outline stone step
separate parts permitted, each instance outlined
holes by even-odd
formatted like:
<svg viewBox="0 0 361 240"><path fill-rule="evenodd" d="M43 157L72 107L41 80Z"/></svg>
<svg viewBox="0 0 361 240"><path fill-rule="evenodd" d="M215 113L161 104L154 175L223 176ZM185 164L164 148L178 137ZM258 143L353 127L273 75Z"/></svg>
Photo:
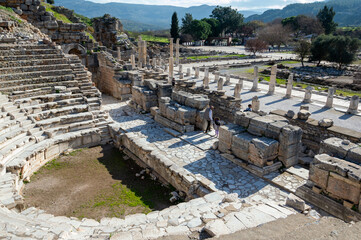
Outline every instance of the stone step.
<svg viewBox="0 0 361 240"><path fill-rule="evenodd" d="M18 49L4 50L0 50L0 55L3 56L14 56L21 55L19 56L25 55L30 56L28 57L40 55L61 54L62 52L61 50L52 48L40 49L30 49L24 48L22 49Z"/></svg>
<svg viewBox="0 0 361 240"><path fill-rule="evenodd" d="M80 97L76 98L72 98L64 100L54 101L44 103L40 103L36 105L32 104L23 104L19 105L29 114L32 114L37 113L41 111L45 111L47 110L60 108L65 106L70 107L68 106L73 106L81 104L84 104L85 102L84 98Z"/></svg>
<svg viewBox="0 0 361 240"><path fill-rule="evenodd" d="M68 60L64 58L51 58L49 59L36 59L24 60L8 61L0 62L0 68L23 67L32 66L52 65L63 64L67 64L68 62Z"/></svg>
<svg viewBox="0 0 361 240"><path fill-rule="evenodd" d="M0 88L8 88L14 86L21 86L25 84L29 85L30 84L49 83L49 82L56 83L61 86L63 81L68 81L75 80L73 76L74 75L69 74L67 75L51 76L39 78L26 79L18 80L4 81L0 81Z"/></svg>
<svg viewBox="0 0 361 240"><path fill-rule="evenodd" d="M38 121L36 123L36 127L42 127L46 129L48 129L54 127L63 126L61 125L67 124L84 121L93 120L94 117L92 113L90 112L85 112L81 113L78 113L66 115Z"/></svg>
<svg viewBox="0 0 361 240"><path fill-rule="evenodd" d="M55 59L62 58L65 56L62 54L44 54L42 55L38 55L34 56L34 55L30 57L29 55L22 55L4 56L0 55L0 62L15 61L20 61L33 59L31 60L51 59Z"/></svg>
<svg viewBox="0 0 361 240"><path fill-rule="evenodd" d="M14 67L4 68L0 68L0 77L1 75L2 74L11 74L22 73L37 72L41 72L51 70L69 70L71 69L69 65L70 64L59 64L55 65L46 65L26 66Z"/></svg>
<svg viewBox="0 0 361 240"><path fill-rule="evenodd" d="M73 101L73 99L77 99L82 98L83 100L83 95L80 93L74 93L71 92L67 93L59 93L49 94L27 98L18 99L13 102L21 108L24 108L30 106L36 102L37 105L52 102L56 102L69 101Z"/></svg>
<svg viewBox="0 0 361 240"><path fill-rule="evenodd" d="M50 88L52 87L61 85L62 86L66 86L73 87L77 86L78 83L75 81L62 81L61 83L59 82L47 82L43 83L35 84L24 85L11 87L1 88L0 89L1 92L8 93L14 95L22 95L27 93L26 91L30 90L34 90L38 91L38 89L40 89L44 88L44 91L46 88L49 89L49 86L51 91L49 92L53 92L53 88ZM11 99L13 99L11 95ZM35 95L30 95L33 96Z"/></svg>
<svg viewBox="0 0 361 240"><path fill-rule="evenodd" d="M31 136L27 136L23 137L23 136L19 139L17 139L12 142L12 144L5 145L4 147L0 149L0 164L3 164L1 165L6 166L6 163L14 156L18 154L23 150L29 145L33 143L35 143L35 139L32 139Z"/></svg>
<svg viewBox="0 0 361 240"><path fill-rule="evenodd" d="M78 122L67 124L57 127L48 129L45 133L52 137L56 135L63 134L65 133L78 131L80 130L93 128L97 126L97 123L100 121L97 119L93 119L95 120L91 120Z"/></svg>
<svg viewBox="0 0 361 240"><path fill-rule="evenodd" d="M88 105L84 104L82 105L67 106L54 109L47 110L39 112L33 114L29 114L28 117L29 117L36 120L37 121L39 121L52 118L54 117L58 117L66 115L79 113L88 111Z"/></svg>
<svg viewBox="0 0 361 240"><path fill-rule="evenodd" d="M73 74L73 71L71 69L67 68L68 69L52 70L47 70L32 72L16 73L4 74L0 75L0 81L18 80L35 78L39 78L52 76L71 75Z"/></svg>
<svg viewBox="0 0 361 240"><path fill-rule="evenodd" d="M54 49L54 47L47 45L43 44L39 44L35 45L36 44L29 45L31 44L27 45L11 44L1 44L0 47L0 51L6 50L10 50L29 49Z"/></svg>

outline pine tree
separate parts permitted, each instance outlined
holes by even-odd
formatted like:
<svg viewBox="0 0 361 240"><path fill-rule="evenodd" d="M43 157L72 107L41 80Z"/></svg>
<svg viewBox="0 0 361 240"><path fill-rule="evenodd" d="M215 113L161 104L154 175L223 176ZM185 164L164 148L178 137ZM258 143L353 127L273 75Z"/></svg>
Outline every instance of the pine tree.
<svg viewBox="0 0 361 240"><path fill-rule="evenodd" d="M317 15L318 20L320 21L325 31L325 34L329 34L335 31L337 26L337 22L336 24L333 20L336 13L335 12L333 9L333 7L329 8L327 6L323 6L325 7L319 11Z"/></svg>
<svg viewBox="0 0 361 240"><path fill-rule="evenodd" d="M177 14L175 11L172 16L171 27L170 32L171 36L174 40L175 41L178 37L179 39L179 24Z"/></svg>

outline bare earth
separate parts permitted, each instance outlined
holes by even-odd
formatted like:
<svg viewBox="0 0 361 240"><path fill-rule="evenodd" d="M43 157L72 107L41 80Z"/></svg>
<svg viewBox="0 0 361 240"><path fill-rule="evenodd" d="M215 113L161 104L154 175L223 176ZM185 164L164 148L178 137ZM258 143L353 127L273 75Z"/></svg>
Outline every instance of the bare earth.
<svg viewBox="0 0 361 240"><path fill-rule="evenodd" d="M32 176L30 183L27 183L23 193L26 207L34 206L54 215L59 216L71 216L81 218L85 217L99 220L103 217L122 217L125 215L137 213L146 213L152 210L158 210L169 207L169 194L171 190L165 187L161 187L159 183L146 178L143 180L135 175L143 170L131 160L123 160L123 155L116 149L109 145L107 146L101 146L74 152L67 156L62 156L55 162L50 162Z"/></svg>

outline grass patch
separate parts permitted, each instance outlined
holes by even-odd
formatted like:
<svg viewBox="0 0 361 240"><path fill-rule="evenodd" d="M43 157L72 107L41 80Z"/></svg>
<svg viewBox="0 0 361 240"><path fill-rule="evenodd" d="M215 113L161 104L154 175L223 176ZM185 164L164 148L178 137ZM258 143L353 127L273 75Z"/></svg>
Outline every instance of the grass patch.
<svg viewBox="0 0 361 240"><path fill-rule="evenodd" d="M247 55L241 54L232 54L230 55L221 55L205 56L194 56L188 57L185 59L195 60L199 60L213 58L226 58L235 57L242 58L247 57Z"/></svg>
<svg viewBox="0 0 361 240"><path fill-rule="evenodd" d="M89 38L90 39L94 42L96 42L95 38L94 37L91 33L86 31L85 34L86 32L86 34Z"/></svg>
<svg viewBox="0 0 361 240"><path fill-rule="evenodd" d="M144 40L150 42L166 43L169 43L169 39L165 37L158 37L149 35L141 34L142 40Z"/></svg>
<svg viewBox="0 0 361 240"><path fill-rule="evenodd" d="M64 15L56 12L51 8L54 7L50 4L43 2L40 4L46 7L46 11L48 12L52 12L54 16L57 20L63 21L65 23L73 23Z"/></svg>
<svg viewBox="0 0 361 240"><path fill-rule="evenodd" d="M279 63L284 65L287 64L297 64L302 62L298 61L283 61L281 62Z"/></svg>
<svg viewBox="0 0 361 240"><path fill-rule="evenodd" d="M13 13L15 12L11 9L13 8L8 7L0 6L0 10L2 10L12 13Z"/></svg>
<svg viewBox="0 0 361 240"><path fill-rule="evenodd" d="M73 151L68 154L71 156L75 156L82 152L84 150L80 148L80 149L73 150Z"/></svg>
<svg viewBox="0 0 361 240"><path fill-rule="evenodd" d="M359 60L356 60L352 63L355 64L361 64L361 59L357 59Z"/></svg>
<svg viewBox="0 0 361 240"><path fill-rule="evenodd" d="M46 164L45 164L43 168L49 170L58 170L66 166L67 164L64 162L60 162L56 161L59 159L52 159L54 160L50 161Z"/></svg>

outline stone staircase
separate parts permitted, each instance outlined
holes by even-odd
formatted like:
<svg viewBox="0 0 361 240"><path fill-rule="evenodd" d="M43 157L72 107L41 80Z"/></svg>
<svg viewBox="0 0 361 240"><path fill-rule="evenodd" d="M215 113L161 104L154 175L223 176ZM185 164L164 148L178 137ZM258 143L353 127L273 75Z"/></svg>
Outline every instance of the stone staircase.
<svg viewBox="0 0 361 240"><path fill-rule="evenodd" d="M60 49L46 45L30 43L26 45L0 43L0 181L6 183L5 186L13 185L17 191L21 190L24 180L45 163L68 149L103 144L110 141L108 115L100 110L101 100L101 93L92 85L90 73L86 70L77 56L63 54ZM16 207L21 208L21 197L17 195L11 198L12 192L1 189L0 193L4 190L6 194L0 194L0 203L11 209ZM13 178L18 179L12 184L7 183Z"/></svg>

